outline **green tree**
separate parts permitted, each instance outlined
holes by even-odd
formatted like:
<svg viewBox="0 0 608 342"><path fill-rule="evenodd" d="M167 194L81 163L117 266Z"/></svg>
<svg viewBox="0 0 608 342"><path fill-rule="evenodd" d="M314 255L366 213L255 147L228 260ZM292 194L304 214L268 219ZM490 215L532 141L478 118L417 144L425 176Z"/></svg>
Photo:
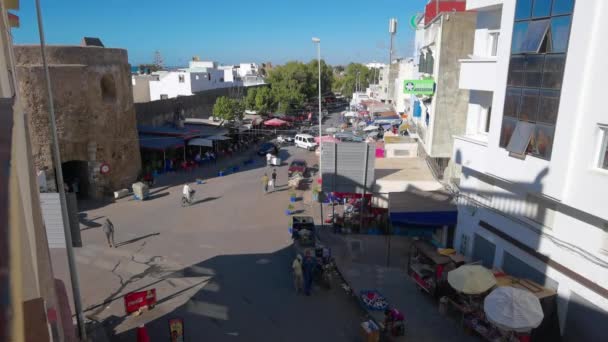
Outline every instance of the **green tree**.
<svg viewBox="0 0 608 342"><path fill-rule="evenodd" d="M247 88L247 95L244 100L245 108L249 110L256 110L256 99L258 91L258 87Z"/></svg>
<svg viewBox="0 0 608 342"><path fill-rule="evenodd" d="M345 68L344 76L337 78L333 85L334 92L335 91L341 92L344 96L350 97L355 91L357 83L357 79L359 79L360 90L365 90L373 81L375 69L368 69L365 65L357 63L351 63Z"/></svg>
<svg viewBox="0 0 608 342"><path fill-rule="evenodd" d="M257 88L255 100L255 104L254 108L260 113L266 114L271 112L275 110L276 106L273 95L272 90L268 87L260 87L262 88Z"/></svg>
<svg viewBox="0 0 608 342"><path fill-rule="evenodd" d="M334 73L332 67L326 64L324 60L321 60L321 86L322 94L326 94L332 90L332 85L334 78ZM311 73L312 83L313 81L312 89L313 93L309 95L309 99L318 97L318 78L319 72L317 59L311 60L308 64L309 72Z"/></svg>
<svg viewBox="0 0 608 342"><path fill-rule="evenodd" d="M229 98L225 96L222 96L217 98L213 108L213 116L226 120L231 120L242 119L243 115L244 107L242 101L234 99Z"/></svg>

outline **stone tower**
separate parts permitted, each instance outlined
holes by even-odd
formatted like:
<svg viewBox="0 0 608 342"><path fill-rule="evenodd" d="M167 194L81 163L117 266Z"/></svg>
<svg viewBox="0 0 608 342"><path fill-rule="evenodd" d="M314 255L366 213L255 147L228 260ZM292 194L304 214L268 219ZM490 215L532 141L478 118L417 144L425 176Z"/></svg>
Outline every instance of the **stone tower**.
<svg viewBox="0 0 608 342"><path fill-rule="evenodd" d="M51 79L64 177L67 185L77 183L80 197L99 198L119 188L127 187L136 179L141 167L135 112L133 102L130 66L128 62L126 50L96 47L74 46L47 46L47 56ZM36 168L46 174L48 191L56 191L55 172L52 157L47 93L39 46L15 46L18 85L30 129L33 155ZM101 165L109 166L109 172L101 172Z"/></svg>

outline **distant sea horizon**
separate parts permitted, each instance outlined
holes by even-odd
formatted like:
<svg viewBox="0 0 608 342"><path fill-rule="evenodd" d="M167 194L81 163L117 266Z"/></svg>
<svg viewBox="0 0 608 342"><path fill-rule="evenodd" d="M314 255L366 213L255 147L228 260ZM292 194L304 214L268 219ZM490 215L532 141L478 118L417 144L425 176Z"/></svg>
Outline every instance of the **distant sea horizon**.
<svg viewBox="0 0 608 342"><path fill-rule="evenodd" d="M165 70L173 70L182 68L186 68L188 67L180 66L166 66L162 68ZM131 64L131 73L138 73L139 71L139 65L135 65Z"/></svg>

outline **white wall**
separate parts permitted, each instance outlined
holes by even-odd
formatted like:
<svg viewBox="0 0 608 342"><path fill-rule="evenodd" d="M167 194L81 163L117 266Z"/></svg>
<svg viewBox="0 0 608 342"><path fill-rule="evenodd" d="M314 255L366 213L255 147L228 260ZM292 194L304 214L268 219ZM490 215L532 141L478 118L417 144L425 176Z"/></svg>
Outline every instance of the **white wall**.
<svg viewBox="0 0 608 342"><path fill-rule="evenodd" d="M398 113L406 113L411 115L411 95L407 94L404 94L404 80L418 79L418 70L416 65L413 60L405 60L398 63L399 70L398 75L393 86L393 102L395 109Z"/></svg>
<svg viewBox="0 0 608 342"><path fill-rule="evenodd" d="M467 118L466 131L465 130L467 136L474 136L479 139L487 141L487 132L484 132L486 126L486 122L488 109L492 104L492 92L470 90Z"/></svg>
<svg viewBox="0 0 608 342"><path fill-rule="evenodd" d="M188 96L192 95L190 73L183 71L173 71L161 74L158 81L149 81L150 91L150 101L160 100L162 95L167 95L169 99L179 96ZM180 74L184 78L184 82L179 82L179 78Z"/></svg>
<svg viewBox="0 0 608 342"><path fill-rule="evenodd" d="M257 75L258 73L258 65L254 63L240 63L239 68L239 73L240 77L243 77L247 75Z"/></svg>

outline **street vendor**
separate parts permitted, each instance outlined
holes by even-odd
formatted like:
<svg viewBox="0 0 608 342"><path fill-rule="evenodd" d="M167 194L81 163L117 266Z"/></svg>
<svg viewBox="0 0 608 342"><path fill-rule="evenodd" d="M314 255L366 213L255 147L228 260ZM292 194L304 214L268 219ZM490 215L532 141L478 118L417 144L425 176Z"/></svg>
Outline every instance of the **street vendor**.
<svg viewBox="0 0 608 342"><path fill-rule="evenodd" d="M385 311L384 327L386 332L393 336L402 336L405 331L404 320L405 320L404 316L400 311L395 308L387 308Z"/></svg>

